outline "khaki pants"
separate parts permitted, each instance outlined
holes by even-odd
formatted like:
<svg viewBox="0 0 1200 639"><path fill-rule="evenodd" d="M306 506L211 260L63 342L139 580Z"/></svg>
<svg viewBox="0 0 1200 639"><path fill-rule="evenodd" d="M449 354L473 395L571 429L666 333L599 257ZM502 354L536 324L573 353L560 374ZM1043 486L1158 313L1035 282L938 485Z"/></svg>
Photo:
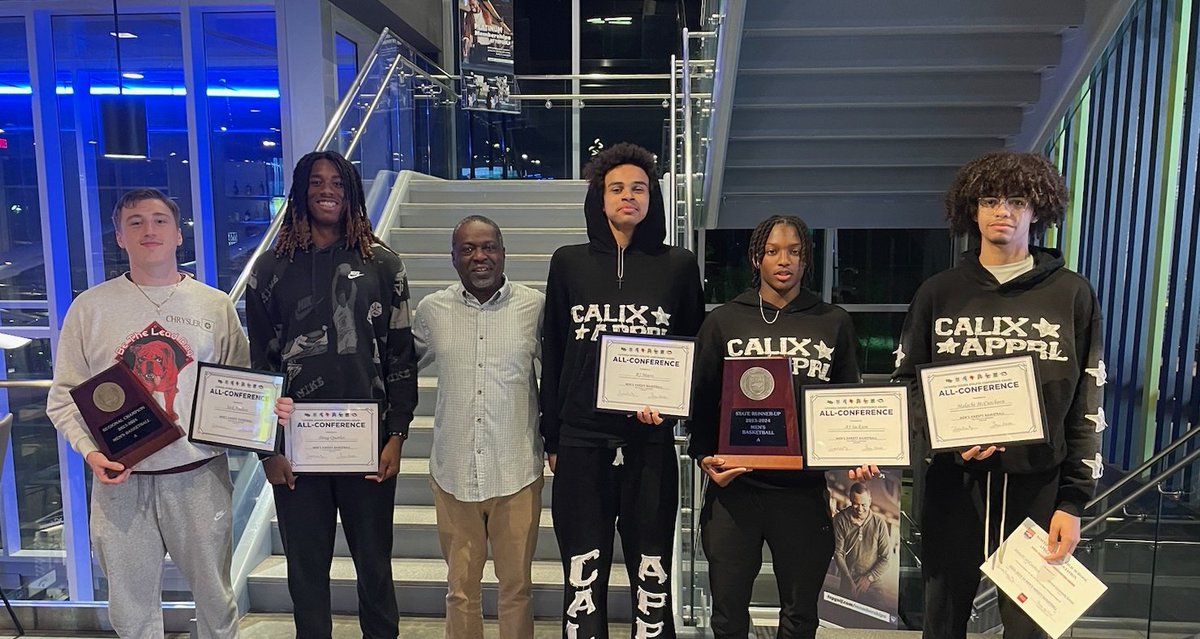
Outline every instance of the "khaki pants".
<svg viewBox="0 0 1200 639"><path fill-rule="evenodd" d="M462 502L431 481L435 504L441 549L448 566L448 589L446 597L446 637L450 639L479 639L483 638L481 595L481 581L490 541L494 567L499 583L499 637L518 639L533 638L531 565L537 541L544 479L540 478L512 495L489 499L482 502Z"/></svg>

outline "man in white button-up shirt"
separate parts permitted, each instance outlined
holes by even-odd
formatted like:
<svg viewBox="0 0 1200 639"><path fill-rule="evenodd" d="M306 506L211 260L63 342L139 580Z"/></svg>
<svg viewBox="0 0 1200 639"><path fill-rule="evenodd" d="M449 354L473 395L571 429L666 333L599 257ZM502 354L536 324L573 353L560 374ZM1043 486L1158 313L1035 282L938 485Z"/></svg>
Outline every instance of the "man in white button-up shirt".
<svg viewBox="0 0 1200 639"><path fill-rule="evenodd" d="M414 336L421 371L437 361L439 385L430 468L441 548L449 569L446 602L446 637L453 639L482 637L481 579L490 543L499 586L500 637L533 637L531 567L539 525L543 482L543 446L538 430L538 393L535 367L540 365L540 332L544 302L543 293L504 278L505 253L501 231L492 219L471 215L460 222L452 235L451 258L461 282L423 298L414 314Z"/></svg>

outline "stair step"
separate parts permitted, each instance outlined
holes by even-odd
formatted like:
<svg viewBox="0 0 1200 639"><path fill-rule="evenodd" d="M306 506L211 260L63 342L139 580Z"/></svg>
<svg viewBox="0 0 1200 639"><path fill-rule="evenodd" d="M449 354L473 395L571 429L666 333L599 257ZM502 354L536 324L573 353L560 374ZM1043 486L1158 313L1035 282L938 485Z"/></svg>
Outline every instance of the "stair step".
<svg viewBox="0 0 1200 639"><path fill-rule="evenodd" d="M444 615L447 573L446 563L440 559L392 559L393 580L401 615L439 616ZM293 610L287 587L287 568L285 557L274 555L265 560L247 577L252 609L256 612L284 612ZM563 572L559 562L536 561L532 566L534 616L542 618L561 617ZM356 572L349 557L335 557L332 563L330 586L333 612L342 614L357 611ZM608 598L609 617L614 620L627 621L632 617L627 576L623 565L614 564L610 579ZM482 581L484 615L495 618L497 582L492 563L487 561Z"/></svg>
<svg viewBox="0 0 1200 639"><path fill-rule="evenodd" d="M501 228L506 250L512 253L536 253L551 254L560 246L587 242L586 228L580 227L570 228L548 227L507 227L501 223ZM454 223L441 227L419 227L393 228L388 231L387 242L390 247L401 253L428 253L442 251L448 256ZM581 218L576 225L582 222Z"/></svg>
<svg viewBox="0 0 1200 639"><path fill-rule="evenodd" d="M586 182L581 180L521 180L477 181L456 181L436 182L414 181L409 188L409 200L414 203L454 203L463 205L480 204L582 203L586 194Z"/></svg>
<svg viewBox="0 0 1200 639"><path fill-rule="evenodd" d="M496 222L502 230L508 227L536 227L569 228L578 227L583 221L582 201L574 204L545 203L541 204L496 204L492 205L470 204L400 204L397 226L403 228L452 228L467 215L484 215Z"/></svg>
<svg viewBox="0 0 1200 639"><path fill-rule="evenodd" d="M433 506L433 498L430 485L429 464L428 458L402 458L397 479L397 487L394 503L398 505L421 506ZM545 482L542 494L543 509L549 510L553 478L547 466L543 463L543 475Z"/></svg>

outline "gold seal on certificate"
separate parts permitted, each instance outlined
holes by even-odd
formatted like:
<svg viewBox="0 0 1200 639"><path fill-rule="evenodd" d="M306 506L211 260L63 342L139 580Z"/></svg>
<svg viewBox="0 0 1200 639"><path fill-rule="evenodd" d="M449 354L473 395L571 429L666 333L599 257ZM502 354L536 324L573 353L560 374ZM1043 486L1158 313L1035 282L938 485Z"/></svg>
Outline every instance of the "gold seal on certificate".
<svg viewBox="0 0 1200 639"><path fill-rule="evenodd" d="M597 410L632 414L647 406L660 412L663 417L687 418L690 414L692 379L696 345L693 340L680 338L664 338L605 334L600 337L600 350L596 405Z"/></svg>
<svg viewBox="0 0 1200 639"><path fill-rule="evenodd" d="M380 445L379 429L380 419L379 403L368 401L346 402L296 402L285 436L285 452L294 473L337 474L374 474L378 472Z"/></svg>
<svg viewBox="0 0 1200 639"><path fill-rule="evenodd" d="M854 467L865 464L894 467L910 465L908 405L907 386L890 384L851 384L841 385L807 386L802 389L805 420L804 424L806 461L809 468Z"/></svg>
<svg viewBox="0 0 1200 639"><path fill-rule="evenodd" d="M1030 355L968 361L956 364L927 365L919 367L919 376L928 424L931 450L963 449L978 445L997 445L1038 442L1046 440L1044 409L1042 404L1036 366Z"/></svg>
<svg viewBox="0 0 1200 639"><path fill-rule="evenodd" d="M192 442L262 453L275 453L279 452L278 435L278 418L274 412L276 403L282 393L284 378L281 373L256 371L201 362L199 365L188 440Z"/></svg>

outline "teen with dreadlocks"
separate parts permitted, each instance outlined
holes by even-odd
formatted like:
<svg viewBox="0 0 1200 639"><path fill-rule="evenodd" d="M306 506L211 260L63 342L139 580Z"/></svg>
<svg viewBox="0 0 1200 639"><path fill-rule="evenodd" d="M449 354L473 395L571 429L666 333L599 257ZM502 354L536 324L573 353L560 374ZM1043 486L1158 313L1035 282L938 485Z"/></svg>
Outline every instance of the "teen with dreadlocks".
<svg viewBox="0 0 1200 639"><path fill-rule="evenodd" d="M584 170L589 184L583 209L590 243L561 247L552 256L547 283L542 347L541 432L554 474L552 513L565 575L563 637L607 637L607 588L613 552L614 527L619 528L632 596L634 637L674 637L670 574L678 496L678 473L672 426L651 410L641 409L636 416L596 412L598 337L604 333L694 336L703 315L703 298L696 256L688 250L665 245L666 218L652 153L641 147L624 142L596 155Z"/></svg>
<svg viewBox="0 0 1200 639"><path fill-rule="evenodd" d="M715 638L745 638L750 631L749 608L754 582L760 570L763 542L771 549L781 605L778 638L813 638L816 632L818 596L835 548L823 470L780 471L727 467L718 450L724 359L744 357L788 357L798 405L801 386L858 382L860 378L856 355L857 339L848 312L822 301L801 283L812 265L812 246L807 225L796 216L772 216L758 225L752 233L748 255L754 274L751 288L709 314L699 332L689 451L709 478L700 519L703 548L708 559L710 584L713 600L712 630ZM850 472L854 480L877 476L878 468L865 465Z"/></svg>
<svg viewBox="0 0 1200 639"><path fill-rule="evenodd" d="M910 383L914 440L927 440L924 410L916 382L917 366L929 363L953 363L967 358L1030 354L1037 365L1049 441L1019 446L975 446L965 451L936 453L925 475L922 510L923 545L937 550L923 556L922 570L925 587L924 638L963 639L980 578L979 564L993 551L984 539L1004 540L1027 516L1049 531L1048 560L1057 561L1069 556L1080 538L1079 516L1100 475L1099 435L1106 425L1100 397L1105 377L1099 304L1088 281L1066 269L1060 252L1030 246L1030 238L1062 220L1068 199L1063 178L1047 159L1034 154L992 153L963 166L944 200L952 230L979 241L979 248L964 254L958 266L927 279L913 297L897 353L895 378ZM1007 638L1045 636L1015 602L1000 595L1000 613Z"/></svg>
<svg viewBox="0 0 1200 639"><path fill-rule="evenodd" d="M393 501L402 445L412 420L417 396L416 360L408 307L409 293L402 261L373 234L365 210L362 182L355 167L336 152L313 152L302 157L295 169L284 221L274 252L260 256L251 271L246 306L253 367L286 373L288 393L296 400L376 400L383 408L378 472L365 477L338 475L293 475L288 459L279 454L262 461L267 478L272 485L288 567L288 578L297 637L330 637L331 630L329 571L339 510L357 573L360 627L365 638L395 638L398 631L398 609L393 590L391 567Z"/></svg>

